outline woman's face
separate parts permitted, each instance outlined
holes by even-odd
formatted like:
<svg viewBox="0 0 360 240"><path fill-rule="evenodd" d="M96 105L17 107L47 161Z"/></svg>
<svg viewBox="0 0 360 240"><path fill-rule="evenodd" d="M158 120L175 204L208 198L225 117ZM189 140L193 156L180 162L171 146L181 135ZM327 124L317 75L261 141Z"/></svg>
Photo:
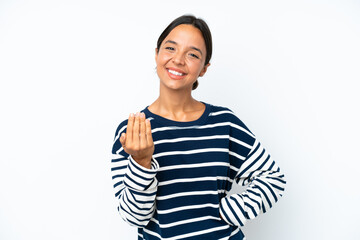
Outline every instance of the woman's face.
<svg viewBox="0 0 360 240"><path fill-rule="evenodd" d="M204 66L206 55L206 46L201 31L191 25L181 24L173 29L163 41L161 44L160 49L156 49L156 53L157 73L160 79L160 84L164 87L176 90L182 90L187 89L191 91L193 83L196 81L199 76L203 76L205 73L207 68L210 64Z"/></svg>

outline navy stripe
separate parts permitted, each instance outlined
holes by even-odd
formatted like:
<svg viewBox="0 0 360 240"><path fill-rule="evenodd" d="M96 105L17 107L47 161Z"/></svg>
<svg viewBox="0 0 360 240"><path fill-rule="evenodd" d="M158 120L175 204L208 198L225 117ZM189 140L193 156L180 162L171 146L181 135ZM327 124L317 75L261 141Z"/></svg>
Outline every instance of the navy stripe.
<svg viewBox="0 0 360 240"><path fill-rule="evenodd" d="M125 174L125 178L129 180L139 186L143 188L147 187L145 186L147 185L141 184L139 183L134 180L127 174ZM127 187L132 188L133 188L133 187L127 184L125 180L124 183Z"/></svg>
<svg viewBox="0 0 360 240"><path fill-rule="evenodd" d="M271 165L268 169L269 170L270 170L274 167L275 163L274 160ZM270 155L269 154L269 156L270 156Z"/></svg>
<svg viewBox="0 0 360 240"><path fill-rule="evenodd" d="M222 206L223 205L220 205L221 211L223 215L223 217L225 217L228 222L232 223L232 222L229 217L228 215Z"/></svg>
<svg viewBox="0 0 360 240"><path fill-rule="evenodd" d="M120 181L116 183L112 186L115 188L123 183L123 181Z"/></svg>
<svg viewBox="0 0 360 240"><path fill-rule="evenodd" d="M114 159L111 160L112 163L120 162L128 158L123 157L125 156L119 155L120 158Z"/></svg>
<svg viewBox="0 0 360 240"><path fill-rule="evenodd" d="M260 155L260 156L253 160L255 161L251 162L251 164L249 164L249 166L244 169L244 170L240 172L239 176L241 177L246 172L254 165L259 161L261 157L264 153L264 151L262 151ZM255 149L258 149L260 146L260 144L257 145L259 146ZM252 155L257 151L255 151L250 155Z"/></svg>
<svg viewBox="0 0 360 240"><path fill-rule="evenodd" d="M272 188L269 186L269 184L260 179L258 179L256 180L260 182L268 188L275 200L276 202L278 200L276 195Z"/></svg>
<svg viewBox="0 0 360 240"><path fill-rule="evenodd" d="M246 213L239 203L235 198L231 196L230 199L232 199L235 203L240 211L241 211L243 216L246 216ZM229 207L231 210L236 219L240 224L242 226L244 226L244 224L239 218L236 213L232 208L230 205L230 202L229 204L228 199L225 200L228 202Z"/></svg>
<svg viewBox="0 0 360 240"><path fill-rule="evenodd" d="M254 216L257 216L257 214L255 210L252 205L248 204L250 203L245 202L245 206L246 206L252 210ZM248 218L249 220L249 217Z"/></svg>
<svg viewBox="0 0 360 240"><path fill-rule="evenodd" d="M130 202L128 197L126 192L125 191L125 196L127 200L128 201L124 201L125 205L127 206L131 213L131 217L132 216L138 220L138 221L149 220L150 220L151 217L148 217L149 215L150 213L148 212L144 214L139 212L134 212L130 206L128 205L131 204L133 205L134 203ZM142 218L142 220L139 220L141 219L137 217L147 217L147 218ZM150 207L149 211L151 209ZM136 218L135 215L137 216Z"/></svg>
<svg viewBox="0 0 360 240"><path fill-rule="evenodd" d="M272 187L277 189L281 191L284 191L285 189L274 184L270 183L270 184Z"/></svg>
<svg viewBox="0 0 360 240"><path fill-rule="evenodd" d="M131 167L133 167L137 169L142 172L146 173L147 174L152 174L153 176L153 172L151 172L145 171L137 166L131 161L129 161L131 165L130 169L133 175L134 175L146 181L150 181L154 178L153 177L147 178L140 175L139 175L132 170Z"/></svg>
<svg viewBox="0 0 360 240"><path fill-rule="evenodd" d="M250 158L257 152L260 147L260 143L258 143L254 150L247 156L248 160Z"/></svg>
<svg viewBox="0 0 360 240"><path fill-rule="evenodd" d="M261 208L261 206L259 202L249 196L249 194L244 195L249 198L253 203L257 204L259 209ZM250 190L247 191L249 192L253 192L254 195L260 196L261 195Z"/></svg>
<svg viewBox="0 0 360 240"><path fill-rule="evenodd" d="M122 189L118 191L115 193L115 197L118 198L121 193L124 189L123 187Z"/></svg>
<svg viewBox="0 0 360 240"><path fill-rule="evenodd" d="M123 178L124 176L124 174L120 174L118 175L114 175L113 174L112 179L119 178Z"/></svg>
<svg viewBox="0 0 360 240"><path fill-rule="evenodd" d="M265 212L267 211L265 207L264 202L262 202L262 207L263 213L267 213Z"/></svg>
<svg viewBox="0 0 360 240"><path fill-rule="evenodd" d="M268 203L269 206L272 207L272 204L270 200L264 190L259 186L255 186L256 188L260 190ZM261 202L264 203L264 201ZM264 208L264 205L263 206Z"/></svg>
<svg viewBox="0 0 360 240"><path fill-rule="evenodd" d="M122 167L117 167L111 168L111 171L115 171L123 169L126 169L128 167L126 166L120 166Z"/></svg>
<svg viewBox="0 0 360 240"><path fill-rule="evenodd" d="M155 193L157 192L146 192L138 191L135 189L128 189L133 193L140 196L152 197L157 194Z"/></svg>
<svg viewBox="0 0 360 240"><path fill-rule="evenodd" d="M270 158L270 155L268 155L264 162L257 168L259 169L263 169L263 168ZM254 171L248 175L248 178L251 178L254 173L255 175L255 171ZM260 175L266 171L262 171L259 175ZM265 150L262 152L265 153ZM260 157L259 158L260 160Z"/></svg>
<svg viewBox="0 0 360 240"><path fill-rule="evenodd" d="M138 207L136 204L130 201L127 202L132 205L134 207L140 211L147 211L152 210L154 205L156 204L154 202L153 205L150 206L152 207L144 208ZM150 214L148 213L144 214L138 213L137 214L137 215L142 216L147 216Z"/></svg>
<svg viewBox="0 0 360 240"><path fill-rule="evenodd" d="M271 179L277 181L283 184L286 184L286 181L282 179L284 176L285 175L282 175L278 177L266 177Z"/></svg>
<svg viewBox="0 0 360 240"><path fill-rule="evenodd" d="M150 220L150 218L145 219L141 220L133 215L133 214L125 210L125 208L121 205L120 207L122 211L123 211L134 218L138 221L141 222L147 222L145 221ZM132 220L126 219L129 221L133 223L133 224L141 227L141 225L137 224L136 223L131 221ZM127 205L125 201L124 203L126 205ZM131 212L131 209L130 210Z"/></svg>

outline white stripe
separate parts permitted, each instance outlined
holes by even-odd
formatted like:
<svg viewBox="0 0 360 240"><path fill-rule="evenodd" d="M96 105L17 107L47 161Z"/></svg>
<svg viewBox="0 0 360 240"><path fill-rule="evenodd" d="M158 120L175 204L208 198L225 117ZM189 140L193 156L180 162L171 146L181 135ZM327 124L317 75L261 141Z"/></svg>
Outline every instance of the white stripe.
<svg viewBox="0 0 360 240"><path fill-rule="evenodd" d="M125 174L125 172L127 168L129 161L129 160L125 159L127 160L123 160L118 162L112 162L111 164L112 172L112 176L120 174ZM116 169L116 170L113 168L119 168L119 167L122 169Z"/></svg>
<svg viewBox="0 0 360 240"><path fill-rule="evenodd" d="M173 208L166 210L158 210L157 208L157 213L160 214L166 214L175 212L180 211L194 209L202 208L207 207L215 208L219 208L219 205L217 204L213 204L207 203L209 204L203 204L193 205L185 206L174 208Z"/></svg>
<svg viewBox="0 0 360 240"><path fill-rule="evenodd" d="M271 156L267 154L266 150L265 152L266 158L265 157L264 161L268 158L269 158L265 164L262 168L262 170L266 170L268 171L273 170L277 170L273 168L274 169L269 169L271 165L273 162L273 160Z"/></svg>
<svg viewBox="0 0 360 240"><path fill-rule="evenodd" d="M116 153L117 154L119 154L122 150L123 152L123 147L119 147L121 148L117 150Z"/></svg>
<svg viewBox="0 0 360 240"><path fill-rule="evenodd" d="M121 197L122 201L121 199L120 201L127 204L120 204L127 212L124 211L120 208L119 212L123 219L127 220L127 219L133 222L139 226L144 225L144 219L148 218L146 217L148 216L137 216L137 218L141 221L139 221L133 216L131 211L130 211L129 207L132 206L129 202L129 199L125 198L125 194L122 194ZM134 225L132 224L127 221L130 225ZM128 212L130 213L127 213Z"/></svg>
<svg viewBox="0 0 360 240"><path fill-rule="evenodd" d="M197 191L183 192L161 196L156 197L157 200L164 200L179 197L186 196L188 196L193 195L191 196L198 195L208 195L206 194L212 195L216 195L220 193L224 193L226 191L224 190L216 190L214 191Z"/></svg>
<svg viewBox="0 0 360 240"><path fill-rule="evenodd" d="M238 217L243 224L245 225L247 220L245 216L243 214L239 207L238 207L236 203L238 203L242 208L247 213L245 205L245 201L244 201L243 197L240 197L239 194L234 194L232 197L236 199L236 201L229 199L229 201L228 201L230 205L235 212ZM226 213L230 216L234 216L232 218L233 223L235 221L237 222L236 218L233 214L231 210L230 211Z"/></svg>
<svg viewBox="0 0 360 240"><path fill-rule="evenodd" d="M221 122L219 123L203 125L199 125L183 127L174 126L170 127L162 127L153 129L152 132L153 133L160 131L175 130L194 129L202 129L219 127L224 126L231 126L240 130L244 132L253 137L255 137L254 135L244 128L235 124L231 122Z"/></svg>
<svg viewBox="0 0 360 240"><path fill-rule="evenodd" d="M228 113L229 114L234 115L233 112L232 112L228 110L224 110L216 112L212 112L208 115L211 116L215 116Z"/></svg>
<svg viewBox="0 0 360 240"><path fill-rule="evenodd" d="M123 126L118 132L118 133L113 142L113 144L119 139L120 135L124 130L127 126L127 125Z"/></svg>
<svg viewBox="0 0 360 240"><path fill-rule="evenodd" d="M151 191L146 190L146 193L152 194L152 193L154 194L149 196L139 195L135 192L136 193L132 193L134 196L136 200L134 200L134 203L141 204L136 202L145 201L155 201L155 199L156 193L155 193L157 189L151 189ZM142 203L141 205L148 208L152 206L153 202L149 203Z"/></svg>
<svg viewBox="0 0 360 240"><path fill-rule="evenodd" d="M188 168L197 168L213 166L224 166L229 167L236 172L237 172L240 170L234 166L230 165L228 164L230 163L221 162L217 162L211 163L210 161L210 163L192 164L182 164L169 166L160 168L158 171L163 171L179 169Z"/></svg>
<svg viewBox="0 0 360 240"><path fill-rule="evenodd" d="M255 141L248 155L252 154L255 149L256 149L257 145L261 144L259 142L256 138ZM260 145L259 148L263 147Z"/></svg>
<svg viewBox="0 0 360 240"><path fill-rule="evenodd" d="M157 171L162 171L178 169L189 168L205 167L214 166L224 166L229 167L229 163L227 162L207 162L207 163L189 164L182 164L169 166L163 167L159 167L161 168Z"/></svg>
<svg viewBox="0 0 360 240"><path fill-rule="evenodd" d="M166 143L171 143L185 141L201 140L216 139L225 139L229 138L229 135L216 135L212 136L196 137L186 137L171 139L165 139L157 141L154 142L154 145Z"/></svg>
<svg viewBox="0 0 360 240"><path fill-rule="evenodd" d="M256 137L254 135L244 128L240 126L236 125L238 124L230 123L230 127L231 126L240 130L244 132L253 137Z"/></svg>
<svg viewBox="0 0 360 240"><path fill-rule="evenodd" d="M239 232L240 228L237 228L231 233L230 237L231 237L237 233ZM242 239L245 240L245 238Z"/></svg>
<svg viewBox="0 0 360 240"><path fill-rule="evenodd" d="M208 181L226 180L230 182L234 181L233 180L227 177L200 177L198 178L189 178L177 179L160 182L158 186L168 185L171 184L178 183L191 182Z"/></svg>
<svg viewBox="0 0 360 240"><path fill-rule="evenodd" d="M275 190L273 189L272 189L271 185L266 182L266 179L264 182L268 184L269 186L266 185L260 182L257 182L257 186L263 190L267 196L272 206L275 202L275 201L274 197L269 188L269 187L275 192L275 196L277 195ZM264 195L263 198L263 202L266 210L270 209L270 205L268 201L268 199L267 201ZM263 195L262 191L261 194L262 195ZM260 179L263 180L265 179ZM278 199L278 196L277 197Z"/></svg>
<svg viewBox="0 0 360 240"><path fill-rule="evenodd" d="M228 236L220 239L218 240L228 240L230 238Z"/></svg>
<svg viewBox="0 0 360 240"><path fill-rule="evenodd" d="M165 224L160 224L157 219L152 218L151 221L155 222L156 224L160 226L161 230L163 228L167 228L175 226L178 226L184 224L198 222L205 220L213 219L215 220L219 220L221 219L213 216L205 216L203 217L193 218L185 220L183 220L171 223Z"/></svg>
<svg viewBox="0 0 360 240"><path fill-rule="evenodd" d="M214 135L216 136L200 137L188 137L171 139L167 139L156 141L155 140L154 145L156 145L164 143L171 143L184 141L199 140L218 139L225 139L229 138L229 135ZM166 154L166 152L162 153L159 153L152 156L156 157L161 156L167 156L165 155L160 155L162 154ZM120 149L116 151L116 154L119 154L123 149L121 146ZM193 151L205 152L205 150L189 150L190 151L188 152ZM224 150L221 151L223 152L227 152L228 150L227 148L226 151ZM183 151L184 153L182 154L189 154L184 151ZM211 148L207 148L205 149L209 149ZM215 148L213 149L217 149L219 148ZM171 153L173 152L168 152ZM180 154L182 153L177 153ZM188 153L190 154L192 153Z"/></svg>
<svg viewBox="0 0 360 240"><path fill-rule="evenodd" d="M115 160L118 159L127 159L122 155L116 154L112 154L111 158Z"/></svg>
<svg viewBox="0 0 360 240"><path fill-rule="evenodd" d="M183 155L192 154L208 152L229 152L229 149L225 148L202 148L204 149L199 149L183 151L176 151L164 152L153 155L153 157L157 158L158 157L173 155Z"/></svg>
<svg viewBox="0 0 360 240"><path fill-rule="evenodd" d="M226 229L230 227L229 225L225 225L225 226L216 227L216 228L207 229L195 232L185 234L173 237L168 238L164 238L160 237L160 235L152 232L150 233L152 233L160 238L160 239L165 240L174 240L181 239L194 236L205 234L212 232L218 231ZM151 232L145 229L143 230L146 232Z"/></svg>
<svg viewBox="0 0 360 240"><path fill-rule="evenodd" d="M245 160L246 158L234 152L230 151L229 150L229 154L238 158L238 159Z"/></svg>
<svg viewBox="0 0 360 240"><path fill-rule="evenodd" d="M201 129L212 128L220 126L228 126L232 123L228 122L222 122L220 123L211 124L205 125L198 125L183 127L171 126L173 127L162 127L153 129L152 132L153 133L160 131L172 130L176 130L193 129Z"/></svg>
<svg viewBox="0 0 360 240"><path fill-rule="evenodd" d="M235 235L235 234L239 232L240 228L235 228L235 230L230 234L231 235L220 239L218 240L227 240L231 237ZM242 239L242 240L246 240L244 239L246 238Z"/></svg>
<svg viewBox="0 0 360 240"><path fill-rule="evenodd" d="M239 144L240 145L247 147L249 149L251 149L253 147L249 145L248 144L237 139L232 137L229 137L229 141L230 140Z"/></svg>
<svg viewBox="0 0 360 240"><path fill-rule="evenodd" d="M253 149L252 151L253 153L251 157L250 157L243 163L239 172L239 174L245 169L249 166L260 156L263 151L264 150L262 146L260 145L256 152L253 152ZM266 158L267 157L267 153L265 151L264 153L260 159L258 159L256 163L244 173L242 174L246 175L243 177L246 177L250 172L255 171L257 170ZM244 176L240 176L238 177L242 177ZM257 146L253 147L256 148L256 147Z"/></svg>

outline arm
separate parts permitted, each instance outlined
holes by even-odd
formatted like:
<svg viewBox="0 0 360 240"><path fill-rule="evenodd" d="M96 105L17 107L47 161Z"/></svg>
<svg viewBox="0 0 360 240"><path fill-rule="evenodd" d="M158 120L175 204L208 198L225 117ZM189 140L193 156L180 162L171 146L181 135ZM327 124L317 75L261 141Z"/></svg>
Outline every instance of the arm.
<svg viewBox="0 0 360 240"><path fill-rule="evenodd" d="M242 164L235 178L238 183L242 185L248 185L245 191L240 194L233 194L222 199L220 205L220 213L223 219L230 225L243 226L246 222L248 220L255 218L260 213L265 213L282 196L286 182L284 179L284 175L281 173L279 168L271 157L258 141L255 139L250 151Z"/></svg>
<svg viewBox="0 0 360 240"><path fill-rule="evenodd" d="M144 138L146 135L151 134L150 122L145 124L145 116L135 116L131 115L127 125L123 124L120 125L116 134L112 151L113 157L111 164L112 177L115 191L115 196L117 200L118 210L122 218L131 225L142 227L146 226L154 213L155 205L155 200L158 182L155 176L159 167L157 161L151 158L154 149L149 151L149 147L139 143L145 140L140 138L137 145L133 138L141 136ZM153 147L152 138L149 138L150 148ZM130 134L130 130L138 131L137 134ZM141 156L141 162L139 158L135 159L134 156ZM132 127L137 124L140 127ZM126 135L124 132L126 129Z"/></svg>
<svg viewBox="0 0 360 240"><path fill-rule="evenodd" d="M150 220L154 212L156 192L158 183L155 177L158 168L158 164L155 159L152 163L152 169L148 169L143 167L133 160L131 156L126 157L121 155L113 155L111 172L112 174L113 184L115 191L115 196L117 200L117 208L122 218L131 225L142 227L146 226Z"/></svg>

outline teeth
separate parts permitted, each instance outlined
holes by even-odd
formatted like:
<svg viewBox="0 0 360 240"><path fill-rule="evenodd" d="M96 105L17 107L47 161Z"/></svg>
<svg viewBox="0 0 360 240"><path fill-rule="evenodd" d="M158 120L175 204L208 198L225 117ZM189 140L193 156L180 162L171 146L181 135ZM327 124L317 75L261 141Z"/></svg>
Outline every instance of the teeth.
<svg viewBox="0 0 360 240"><path fill-rule="evenodd" d="M172 74L179 76L183 76L185 74L181 73L177 72L178 71L170 70L171 69L167 70Z"/></svg>

